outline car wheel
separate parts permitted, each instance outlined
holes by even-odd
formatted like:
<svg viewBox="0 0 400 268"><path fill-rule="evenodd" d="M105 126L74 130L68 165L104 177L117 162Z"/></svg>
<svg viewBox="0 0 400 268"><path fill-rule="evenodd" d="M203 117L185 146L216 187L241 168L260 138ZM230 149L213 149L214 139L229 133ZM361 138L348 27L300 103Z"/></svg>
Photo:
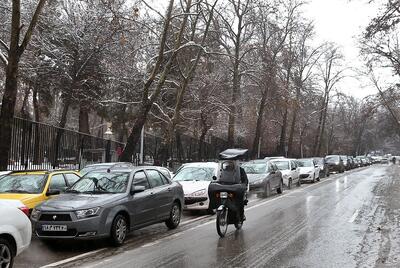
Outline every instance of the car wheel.
<svg viewBox="0 0 400 268"><path fill-rule="evenodd" d="M111 241L113 245L118 246L122 245L124 242L127 235L128 229L128 225L127 220L123 215L119 214L114 218L112 225L111 232Z"/></svg>
<svg viewBox="0 0 400 268"><path fill-rule="evenodd" d="M3 267L7 268L11 268L13 265L15 253L15 251L12 247L9 241L8 241L4 239L0 238L0 267L3 268Z"/></svg>
<svg viewBox="0 0 400 268"><path fill-rule="evenodd" d="M270 196L270 186L268 182L267 182L265 186L264 193L264 197L266 197L266 198Z"/></svg>
<svg viewBox="0 0 400 268"><path fill-rule="evenodd" d="M291 189L292 187L292 178L289 178L288 183L288 189Z"/></svg>
<svg viewBox="0 0 400 268"><path fill-rule="evenodd" d="M283 181L281 180L278 189L277 187L277 192L278 194L282 194L283 192Z"/></svg>
<svg viewBox="0 0 400 268"><path fill-rule="evenodd" d="M297 185L297 187L300 187L301 186L301 182L300 178L298 178Z"/></svg>
<svg viewBox="0 0 400 268"><path fill-rule="evenodd" d="M180 222L181 218L181 209L180 205L176 202L174 202L171 208L170 215L169 219L165 222L166 226L170 229L174 229L177 228Z"/></svg>

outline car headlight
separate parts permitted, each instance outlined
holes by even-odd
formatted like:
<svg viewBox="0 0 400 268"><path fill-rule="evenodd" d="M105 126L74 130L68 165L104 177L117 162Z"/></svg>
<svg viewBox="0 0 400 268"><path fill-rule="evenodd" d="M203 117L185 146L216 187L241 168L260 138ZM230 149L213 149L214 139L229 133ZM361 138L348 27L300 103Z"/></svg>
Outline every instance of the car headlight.
<svg viewBox="0 0 400 268"><path fill-rule="evenodd" d="M198 196L202 196L206 195L206 189L201 189L203 190L199 190L197 191L192 193L191 196L198 197Z"/></svg>
<svg viewBox="0 0 400 268"><path fill-rule="evenodd" d="M95 207L97 208L92 208L83 210L79 210L75 211L75 213L78 219L86 218L90 217L97 216L100 209L99 207Z"/></svg>
<svg viewBox="0 0 400 268"><path fill-rule="evenodd" d="M255 181L251 184L257 185L262 184L264 180L262 179Z"/></svg>
<svg viewBox="0 0 400 268"><path fill-rule="evenodd" d="M38 220L40 216L41 211L37 209L33 209L31 213L31 219L36 220Z"/></svg>

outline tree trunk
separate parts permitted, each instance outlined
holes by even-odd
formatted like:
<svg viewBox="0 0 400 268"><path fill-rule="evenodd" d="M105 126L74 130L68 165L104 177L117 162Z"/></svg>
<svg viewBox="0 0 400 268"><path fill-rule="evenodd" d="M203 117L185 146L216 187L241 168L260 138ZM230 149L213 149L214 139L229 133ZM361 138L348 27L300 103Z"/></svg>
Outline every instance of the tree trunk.
<svg viewBox="0 0 400 268"><path fill-rule="evenodd" d="M24 91L24 96L22 105L21 110L21 117L24 119L29 120L30 118L29 112L28 109L28 101L30 93L30 89L28 86Z"/></svg>
<svg viewBox="0 0 400 268"><path fill-rule="evenodd" d="M321 110L319 118L318 123L316 134L314 141L314 144L312 152L313 152L313 155L317 156L317 150L318 144L320 141L320 130L321 132L323 118L324 110L326 96L326 92L323 98L323 100L321 103Z"/></svg>
<svg viewBox="0 0 400 268"><path fill-rule="evenodd" d="M38 123L41 121L40 116L39 106L37 96L37 90L36 85L33 89L33 102L34 118L37 123L36 125L35 123L35 130L34 151L34 163L35 165L39 165L43 163L44 159L44 147L43 149L44 144L41 144L40 139L41 135L40 134L41 129Z"/></svg>
<svg viewBox="0 0 400 268"><path fill-rule="evenodd" d="M140 111L136 118L130 134L127 140L127 142L122 154L121 153L120 161L127 162L132 162L132 158L136 145L140 139L141 135L141 131L144 126L147 119L148 114L152 106L151 102L150 104L144 103L146 104L142 104L142 106L139 111Z"/></svg>
<svg viewBox="0 0 400 268"><path fill-rule="evenodd" d="M6 75L5 88L2 101L0 120L0 152L1 150L0 158L0 170L6 170L8 166L8 159L11 146L13 117L14 117L18 83L19 60L30 40L34 29L35 28L40 14L46 1L44 0L40 0L37 6L21 45L19 45L20 37L20 29L22 28L20 24L20 0L12 0L12 10L11 27L10 44L8 54L8 63L6 69Z"/></svg>
<svg viewBox="0 0 400 268"><path fill-rule="evenodd" d="M319 139L317 145L316 154L314 155L319 156L320 156L321 152L322 141L325 130L325 128L327 113L329 100L329 96L327 96L324 108L322 115L322 124L319 135Z"/></svg>
<svg viewBox="0 0 400 268"><path fill-rule="evenodd" d="M207 128L203 128L201 132L201 134L198 141L198 160L203 162L205 154L204 150L205 138L207 134L208 130Z"/></svg>
<svg viewBox="0 0 400 268"><path fill-rule="evenodd" d="M67 117L70 105L70 100L65 100L61 118L59 124L59 129L57 130L56 137L53 144L53 149L54 155L50 158L52 158L52 164L53 168L59 167L58 166L58 160L60 145L65 126L66 126L67 121Z"/></svg>
<svg viewBox="0 0 400 268"><path fill-rule="evenodd" d="M293 112L292 117L291 125L290 130L288 144L288 155L291 156L293 155L293 147L294 149L293 143L296 125L297 121L297 117L299 109L300 95L300 86L296 86L296 98Z"/></svg>
<svg viewBox="0 0 400 268"><path fill-rule="evenodd" d="M286 104L284 115L283 117L283 121L281 129L280 139L278 148L277 152L281 155L285 156L286 154L285 148L286 134L287 126L288 108Z"/></svg>
<svg viewBox="0 0 400 268"><path fill-rule="evenodd" d="M262 123L263 123L265 107L267 96L267 91L266 89L263 93L260 104L258 110L255 135L253 142L251 154L252 154L252 158L256 158L258 153L258 148L261 135Z"/></svg>
<svg viewBox="0 0 400 268"><path fill-rule="evenodd" d="M298 108L297 103L293 112L292 119L291 123L289 136L288 143L288 156L293 156L293 143L295 130L296 126L297 118Z"/></svg>
<svg viewBox="0 0 400 268"><path fill-rule="evenodd" d="M12 131L12 127L14 115L14 109L16 102L17 91L18 75L18 58L16 51L12 52L12 49L10 49L9 58L9 62L6 71L6 78L5 89L2 102L0 118L0 152L1 150L0 159L0 170L7 170L9 153L10 149Z"/></svg>
<svg viewBox="0 0 400 268"><path fill-rule="evenodd" d="M79 109L79 132L87 134L90 134L89 121L89 110L85 104L80 104Z"/></svg>

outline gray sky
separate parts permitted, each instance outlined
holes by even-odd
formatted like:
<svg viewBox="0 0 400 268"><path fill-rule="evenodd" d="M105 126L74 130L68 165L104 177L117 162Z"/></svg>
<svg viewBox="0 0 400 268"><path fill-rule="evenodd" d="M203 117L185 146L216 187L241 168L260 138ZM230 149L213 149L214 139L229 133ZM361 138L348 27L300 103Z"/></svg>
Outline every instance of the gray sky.
<svg viewBox="0 0 400 268"><path fill-rule="evenodd" d="M320 43L324 41L331 41L336 43L341 47L348 66L354 68L363 68L363 62L359 55L358 43L357 39L365 28L370 20L377 14L378 7L376 5L368 4L366 0L310 0L310 3L304 9L306 16L315 21L316 35L316 42ZM361 98L374 93L376 93L374 88L366 86L368 83L367 78L360 82L353 78L346 78L339 86L342 92L348 94Z"/></svg>
<svg viewBox="0 0 400 268"><path fill-rule="evenodd" d="M377 14L378 6L375 4L368 4L368 0L309 0L308 4L303 7L304 15L315 22L315 27L316 33L315 44L318 45L325 41L329 41L337 43L341 48L346 60L346 64L352 68L359 69L363 68L363 62L359 54L358 43L357 39L363 31L371 19ZM369 83L367 78L359 80L349 77L343 80L338 86L342 92L360 98L376 93L376 90L371 86L366 85ZM148 2L153 4L157 9L162 10L168 2L164 0L148 0ZM382 81L390 79L390 72L384 71L379 75L384 78ZM355 73L350 72L349 75L355 75Z"/></svg>

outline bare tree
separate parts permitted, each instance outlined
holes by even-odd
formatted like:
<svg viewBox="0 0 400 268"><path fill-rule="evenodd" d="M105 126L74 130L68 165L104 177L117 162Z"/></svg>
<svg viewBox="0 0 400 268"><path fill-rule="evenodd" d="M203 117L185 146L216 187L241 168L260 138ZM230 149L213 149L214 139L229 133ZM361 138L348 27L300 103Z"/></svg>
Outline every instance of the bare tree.
<svg viewBox="0 0 400 268"><path fill-rule="evenodd" d="M345 68L342 66L343 56L340 52L338 47L333 44L327 44L326 49L322 58L322 61L319 67L320 71L320 77L322 81L323 91L323 96L320 103L321 111L318 122L313 151L315 155L320 155L323 136L325 131L325 127L328 110L328 106L330 101L330 96L335 87L344 77Z"/></svg>
<svg viewBox="0 0 400 268"><path fill-rule="evenodd" d="M21 17L21 7L20 0L12 0L12 7L11 29L10 38L10 44L8 47L4 41L0 40L0 43L7 52L7 57L0 51L0 57L6 67L6 79L4 92L2 102L0 118L0 125L2 126L0 130L0 149L2 153L0 156L0 169L6 170L8 165L8 157L10 149L12 129L12 123L14 115L18 88L18 80L19 62L32 37L33 32L38 22L41 13L44 7L46 0L39 0L33 15L21 43L20 40L22 34Z"/></svg>

